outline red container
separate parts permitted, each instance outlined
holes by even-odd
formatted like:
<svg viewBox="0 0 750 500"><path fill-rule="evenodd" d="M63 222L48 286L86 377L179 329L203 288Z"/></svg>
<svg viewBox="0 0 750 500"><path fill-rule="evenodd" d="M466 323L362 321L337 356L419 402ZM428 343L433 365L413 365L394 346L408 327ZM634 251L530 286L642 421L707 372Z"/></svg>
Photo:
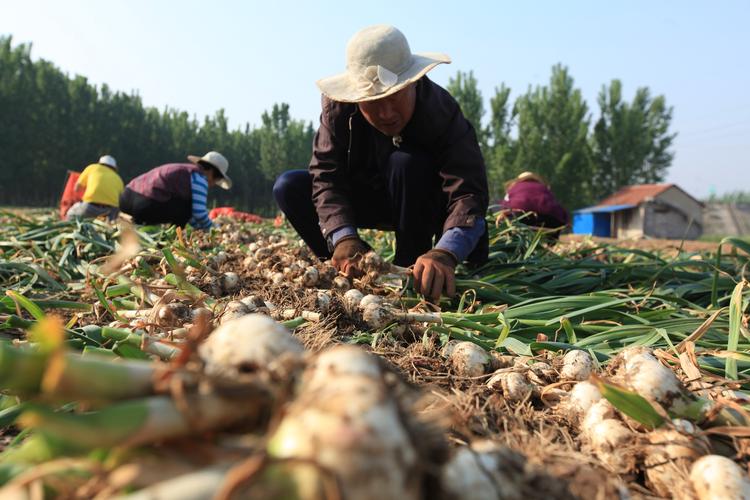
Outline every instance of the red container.
<svg viewBox="0 0 750 500"><path fill-rule="evenodd" d="M60 204L60 215L61 219L64 219L68 211L72 206L74 204L82 200L83 192L77 192L75 187L81 172L69 171L67 173L67 177Z"/></svg>

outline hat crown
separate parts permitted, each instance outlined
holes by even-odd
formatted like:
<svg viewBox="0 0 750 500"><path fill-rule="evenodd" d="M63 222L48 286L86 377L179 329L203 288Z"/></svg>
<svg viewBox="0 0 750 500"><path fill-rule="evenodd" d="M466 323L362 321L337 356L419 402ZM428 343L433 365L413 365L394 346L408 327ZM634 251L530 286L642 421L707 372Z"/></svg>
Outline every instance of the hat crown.
<svg viewBox="0 0 750 500"><path fill-rule="evenodd" d="M380 66L396 74L400 74L412 65L412 54L407 40L401 31L390 25L375 25L363 29L356 33L347 44L346 55L347 71L354 73L360 73L367 68Z"/></svg>
<svg viewBox="0 0 750 500"><path fill-rule="evenodd" d="M115 158L110 155L104 155L99 158L98 163L104 165L109 166L116 169L117 167L117 163L115 159Z"/></svg>
<svg viewBox="0 0 750 500"><path fill-rule="evenodd" d="M228 170L228 160L221 154L215 151L210 151L204 155L201 159L203 161L210 164L218 169L222 174L226 174Z"/></svg>
<svg viewBox="0 0 750 500"><path fill-rule="evenodd" d="M316 83L324 95L334 101L349 103L371 101L384 98L395 93L416 82L437 65L451 62L447 55L433 52L423 53L412 53L408 41L402 32L390 25L373 25L358 31L349 41L346 48L346 70L342 73L319 80Z"/></svg>
<svg viewBox="0 0 750 500"><path fill-rule="evenodd" d="M227 159L221 154L215 151L211 151L200 157L188 155L189 160L194 163L204 163L212 166L218 170L222 177L216 181L216 184L224 189L230 189L232 185L232 182L227 173L229 165Z"/></svg>

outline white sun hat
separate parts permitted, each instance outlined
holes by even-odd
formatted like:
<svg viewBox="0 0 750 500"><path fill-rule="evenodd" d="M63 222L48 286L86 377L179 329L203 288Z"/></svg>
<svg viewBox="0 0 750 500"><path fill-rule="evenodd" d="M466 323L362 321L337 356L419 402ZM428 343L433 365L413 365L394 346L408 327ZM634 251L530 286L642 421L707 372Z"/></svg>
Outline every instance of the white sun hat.
<svg viewBox="0 0 750 500"><path fill-rule="evenodd" d="M118 169L117 163L114 157L113 157L109 155L104 155L99 158L98 163L102 165L108 166L116 170Z"/></svg>
<svg viewBox="0 0 750 500"><path fill-rule="evenodd" d="M223 177L215 183L220 187L227 190L231 188L232 182L227 174L228 168L228 160L221 154L215 151L211 151L200 157L188 155L188 160L195 164L201 163L205 163L216 168Z"/></svg>
<svg viewBox="0 0 750 500"><path fill-rule="evenodd" d="M452 62L450 57L442 53L412 53L407 40L401 31L390 25L375 25L360 30L348 42L346 52L346 71L341 74L321 79L316 82L322 93L332 100L342 102L361 102L379 99L392 94L417 81L429 71L439 64Z"/></svg>

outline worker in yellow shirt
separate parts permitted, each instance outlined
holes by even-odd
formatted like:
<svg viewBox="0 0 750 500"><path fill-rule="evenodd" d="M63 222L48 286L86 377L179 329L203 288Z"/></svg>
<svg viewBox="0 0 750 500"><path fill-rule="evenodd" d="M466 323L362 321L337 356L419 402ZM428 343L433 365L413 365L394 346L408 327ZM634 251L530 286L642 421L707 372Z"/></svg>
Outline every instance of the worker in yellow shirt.
<svg viewBox="0 0 750 500"><path fill-rule="evenodd" d="M66 216L68 220L79 218L95 218L101 216L105 216L111 221L116 219L119 213L119 196L124 190L124 184L118 173L116 160L111 155L104 155L99 159L98 163L92 164L86 167L77 181L76 188L79 192L83 191L82 201L75 204L71 207Z"/></svg>

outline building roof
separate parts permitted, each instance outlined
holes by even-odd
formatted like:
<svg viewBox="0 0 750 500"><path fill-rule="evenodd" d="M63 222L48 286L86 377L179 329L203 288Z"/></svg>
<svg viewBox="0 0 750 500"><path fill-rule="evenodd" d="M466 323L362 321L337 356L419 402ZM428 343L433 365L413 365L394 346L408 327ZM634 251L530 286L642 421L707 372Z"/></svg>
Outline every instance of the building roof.
<svg viewBox="0 0 750 500"><path fill-rule="evenodd" d="M601 205L593 206L577 210L574 212L575 214L596 213L610 213L634 208L638 205L625 204L620 205Z"/></svg>
<svg viewBox="0 0 750 500"><path fill-rule="evenodd" d="M639 205L647 200L655 198L669 189L674 188L680 191L695 202L702 207L704 204L675 184L669 183L664 183L660 184L649 184L633 185L624 187L615 193L601 201L597 206L608 205Z"/></svg>
<svg viewBox="0 0 750 500"><path fill-rule="evenodd" d="M615 193L601 201L598 205L638 205L650 199L655 197L676 185L672 184L666 183L664 184L651 184L633 185L624 187Z"/></svg>

